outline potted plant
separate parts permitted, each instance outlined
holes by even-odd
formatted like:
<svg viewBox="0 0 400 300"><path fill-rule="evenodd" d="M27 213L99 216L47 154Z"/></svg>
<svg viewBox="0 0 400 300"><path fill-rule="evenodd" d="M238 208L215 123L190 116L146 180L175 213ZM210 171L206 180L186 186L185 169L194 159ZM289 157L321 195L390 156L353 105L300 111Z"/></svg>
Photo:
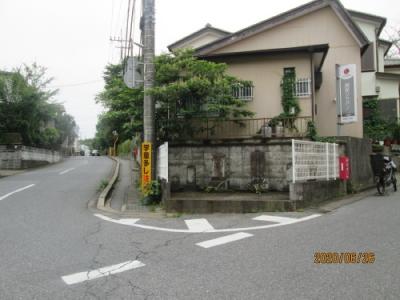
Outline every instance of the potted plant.
<svg viewBox="0 0 400 300"><path fill-rule="evenodd" d="M272 128L272 134L276 137L282 137L283 135L283 130L282 121L280 117L280 116L272 118L267 125Z"/></svg>

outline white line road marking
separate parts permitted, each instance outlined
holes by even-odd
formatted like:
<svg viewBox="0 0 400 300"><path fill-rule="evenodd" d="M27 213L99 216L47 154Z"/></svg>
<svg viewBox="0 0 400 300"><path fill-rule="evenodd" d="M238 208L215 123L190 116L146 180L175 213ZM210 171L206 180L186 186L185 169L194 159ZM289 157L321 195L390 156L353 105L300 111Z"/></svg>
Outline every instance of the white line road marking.
<svg viewBox="0 0 400 300"><path fill-rule="evenodd" d="M145 266L142 262L136 260L134 261L128 261L118 264L97 269L98 270L87 271L64 276L61 277L66 284L70 285L82 282L99 278L119 273L133 269Z"/></svg>
<svg viewBox="0 0 400 300"><path fill-rule="evenodd" d="M70 168L68 169L63 171L59 173L59 175L63 175L75 169L76 168Z"/></svg>
<svg viewBox="0 0 400 300"><path fill-rule="evenodd" d="M141 219L120 219L119 222L120 224L129 225L131 226L140 220Z"/></svg>
<svg viewBox="0 0 400 300"><path fill-rule="evenodd" d="M276 216L267 215L263 215L252 219L254 220L261 221L265 221L277 223L292 223L296 221L297 220L296 218L292 218Z"/></svg>
<svg viewBox="0 0 400 300"><path fill-rule="evenodd" d="M297 219L290 223L281 223L250 227L240 228L213 229L202 233L209 233L230 232L234 232L254 230L258 230L277 227L289 225L298 223L310 220L322 216L319 214L314 214L307 217ZM130 219L133 220L137 220L134 222L132 221L131 224L127 224L127 219L122 219L122 221L118 219L113 219L109 217L99 214L94 214L94 216L106 221L112 222L117 224L133 226L139 228L159 231L179 233L194 233L187 229L180 229L166 228L160 227L141 224L137 224L138 219Z"/></svg>
<svg viewBox="0 0 400 300"><path fill-rule="evenodd" d="M214 230L214 228L206 219L202 218L203 219L197 219L185 220L185 222L190 232L206 232L212 230Z"/></svg>
<svg viewBox="0 0 400 300"><path fill-rule="evenodd" d="M0 201L14 194L22 191L32 187L36 185L35 184L31 184L31 185L26 186L16 190L5 195L1 197L0 196Z"/></svg>
<svg viewBox="0 0 400 300"><path fill-rule="evenodd" d="M206 241L195 244L197 245L204 248L208 248L217 246L236 241L253 236L252 234L242 232L238 232L240 233L237 233Z"/></svg>

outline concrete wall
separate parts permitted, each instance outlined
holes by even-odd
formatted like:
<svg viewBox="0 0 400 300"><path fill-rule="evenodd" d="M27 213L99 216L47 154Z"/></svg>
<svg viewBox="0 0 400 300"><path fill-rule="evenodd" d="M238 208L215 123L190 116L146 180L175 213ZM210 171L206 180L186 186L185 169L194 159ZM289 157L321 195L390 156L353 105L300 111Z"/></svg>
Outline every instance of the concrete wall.
<svg viewBox="0 0 400 300"><path fill-rule="evenodd" d="M58 162L62 160L62 156L59 152L50 150L30 147L23 146L9 147L4 146L0 146L0 169L23 169Z"/></svg>
<svg viewBox="0 0 400 300"><path fill-rule="evenodd" d="M342 142L345 146L345 155L350 158L350 165L351 179L348 186L348 192L357 192L373 186L374 186L373 178L373 174L370 161L370 155L372 154L372 150L371 141L368 139L360 139L349 137L338 137L337 140Z"/></svg>
<svg viewBox="0 0 400 300"><path fill-rule="evenodd" d="M291 174L291 141L283 141L281 142L270 142L266 144L249 143L243 142L208 145L201 144L191 145L179 145L169 144L169 180L172 190L177 190L181 188L188 190L193 189L203 189L208 186L218 183L226 179L226 188L236 190L248 190L248 185L257 175L266 179L269 190L280 191L288 191ZM257 161L252 163L252 154L257 151L260 153Z"/></svg>
<svg viewBox="0 0 400 300"><path fill-rule="evenodd" d="M362 96L377 96L376 89L376 77L375 72L362 72L361 76L362 92Z"/></svg>
<svg viewBox="0 0 400 300"><path fill-rule="evenodd" d="M221 183L221 189L244 191L249 190L249 184L258 177L265 179L268 190L273 191L290 192L290 200L302 200L311 204L341 196L347 193L357 192L374 186L372 169L370 164L371 144L369 140L349 137L339 137L340 155L346 154L350 159L351 179L346 183L339 180L302 182L291 184L292 170L291 141L276 141L262 142L242 141L207 144L169 144L169 181L172 191L204 190L206 187L215 186Z"/></svg>
<svg viewBox="0 0 400 300"><path fill-rule="evenodd" d="M378 78L377 81L377 86L381 86L380 87L379 99L398 99L399 97L399 87L400 83L399 80L395 79L386 79Z"/></svg>
<svg viewBox="0 0 400 300"><path fill-rule="evenodd" d="M347 195L347 183L343 181L339 180L333 180L329 181L318 181L295 183L296 184L290 183L290 200L304 201L305 206L313 205L340 197Z"/></svg>

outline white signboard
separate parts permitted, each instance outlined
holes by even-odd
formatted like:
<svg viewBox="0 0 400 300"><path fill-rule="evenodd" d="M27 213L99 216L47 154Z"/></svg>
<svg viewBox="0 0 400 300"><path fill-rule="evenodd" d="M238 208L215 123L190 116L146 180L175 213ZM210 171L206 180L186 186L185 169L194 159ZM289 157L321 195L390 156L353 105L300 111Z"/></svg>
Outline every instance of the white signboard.
<svg viewBox="0 0 400 300"><path fill-rule="evenodd" d="M346 65L337 65L336 71L337 73L337 98L338 112L340 119L340 123L344 124L349 123L357 122L358 119L357 114L357 96L356 73L356 64L348 64Z"/></svg>

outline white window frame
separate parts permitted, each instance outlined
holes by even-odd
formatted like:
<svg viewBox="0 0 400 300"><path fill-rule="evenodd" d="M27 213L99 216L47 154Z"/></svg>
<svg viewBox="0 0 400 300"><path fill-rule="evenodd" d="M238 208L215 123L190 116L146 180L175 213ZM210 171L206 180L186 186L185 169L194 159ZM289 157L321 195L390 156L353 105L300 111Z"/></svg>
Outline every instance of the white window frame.
<svg viewBox="0 0 400 300"><path fill-rule="evenodd" d="M234 97L237 99L244 101L252 101L254 98L254 86L252 85L243 85L239 84L234 87L232 92Z"/></svg>
<svg viewBox="0 0 400 300"><path fill-rule="evenodd" d="M294 92L297 97L301 98L305 98L311 96L311 79L309 78L300 78L302 79L297 79L294 88Z"/></svg>

